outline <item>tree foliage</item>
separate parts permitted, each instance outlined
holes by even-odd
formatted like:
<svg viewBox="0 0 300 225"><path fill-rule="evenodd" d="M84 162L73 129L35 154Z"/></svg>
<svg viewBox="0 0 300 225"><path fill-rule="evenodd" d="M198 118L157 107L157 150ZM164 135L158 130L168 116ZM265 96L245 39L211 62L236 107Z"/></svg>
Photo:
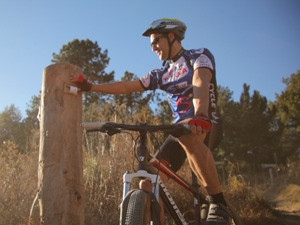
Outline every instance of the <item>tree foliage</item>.
<svg viewBox="0 0 300 225"><path fill-rule="evenodd" d="M281 94L276 96L276 102L272 104L277 114L277 124L278 128L281 133L280 145L282 150L280 153L280 158L286 159L287 157L295 154L300 151L300 90L300 69L294 74L290 75L288 78L284 78L283 82L286 86L285 90Z"/></svg>
<svg viewBox="0 0 300 225"><path fill-rule="evenodd" d="M290 160L299 156L300 136L300 70L282 80L286 87L281 93L276 95L276 102L270 102L255 89L251 94L249 85L244 84L239 101L233 100L233 92L227 87L218 86L218 103L223 125L223 139L220 145L214 152L217 160L227 160L239 165L242 173L251 166L259 167L261 163L276 163L286 166ZM99 216L99 222L103 217L103 213L109 214L107 224L111 224L120 200L116 197L116 193L120 193L121 186L114 185L113 176L121 178L120 169L125 171L132 162L129 162L131 155L123 149L130 149L131 138L122 135L111 137L98 135L90 139L84 146L85 162L85 183L87 199L87 209L90 213L87 217L87 221L94 220L94 216ZM168 101L163 98L160 92L147 92L143 93L131 93L123 95L100 95L93 93L89 93L84 96L84 106L83 121L112 121L120 123L149 123L154 124L171 123L172 117ZM32 155L36 156L39 143L39 125L38 116L40 104L40 96L33 96L25 111L27 115L23 120L19 109L12 105L5 108L0 114L0 156L5 156L5 163L2 172L9 171L12 162L19 164L19 155L25 162L30 162ZM75 39L63 46L58 54L53 53L52 63L65 62L71 63L81 67L85 76L94 83L110 82L114 80L114 72L106 73L105 70L109 63L108 50L102 52L96 41ZM12 186L19 187L18 185L11 185L15 180L19 181L22 179L13 179L16 174L9 172L10 176L4 179L4 191ZM137 76L130 72L126 71L120 80L127 81L137 79ZM163 135L153 141L151 136L149 139L157 150ZM11 171L27 171L20 166L19 170L12 169ZM112 205L112 198L115 202Z"/></svg>
<svg viewBox="0 0 300 225"><path fill-rule="evenodd" d="M0 114L0 145L4 144L8 142L12 142L16 144L17 144L18 148L24 146L24 140L23 131L24 127L22 122L22 118L20 110L13 105L12 105L8 107L5 107L4 111Z"/></svg>
<svg viewBox="0 0 300 225"><path fill-rule="evenodd" d="M293 74L289 77L287 78L283 78L283 82L286 86L285 90L279 95L277 93L276 100L276 105L278 109L278 114L280 118L282 123L286 126L294 127L296 130L300 131L300 77L300 70L298 70L297 73Z"/></svg>
<svg viewBox="0 0 300 225"><path fill-rule="evenodd" d="M89 39L83 40L74 39L74 40L62 46L58 54L53 53L52 63L65 62L70 63L78 66L82 69L83 73L89 81L96 84L105 82L109 82L114 80L114 72L106 73L105 70L109 63L108 51L106 49L102 52L97 42L93 42ZM104 102L105 99L101 98L99 94L95 93L84 93L84 102L86 106L92 103L96 103L100 104Z"/></svg>
<svg viewBox="0 0 300 225"><path fill-rule="evenodd" d="M127 113L135 114L138 113L143 106L148 105L151 98L152 93L149 93L145 95L145 93L135 92L137 93L131 93L119 95L115 95L113 98L114 102L116 105L116 107L122 107L122 106L126 108ZM134 75L134 74L127 71L126 71L124 75L121 79L121 81L129 81L138 79L138 77Z"/></svg>
<svg viewBox="0 0 300 225"><path fill-rule="evenodd" d="M255 159L255 163L257 164L274 162L275 159L273 155L274 151L274 146L273 142L276 135L277 135L272 129L274 122L274 113L269 108L267 99L255 90L251 96L250 91L250 86L244 83L243 87L243 91L241 94L239 102L235 102L232 98L232 92L227 88L219 87L219 105L222 116L224 137L219 150L218 154L231 160L239 162L246 165L249 161L249 157Z"/></svg>
<svg viewBox="0 0 300 225"><path fill-rule="evenodd" d="M249 163L249 157L254 157L257 164L279 162L285 163L285 159L299 150L300 92L300 71L282 80L286 87L282 94L277 94L276 102L270 102L256 90L250 93L250 85L243 84L243 90L238 101L234 101L232 91L226 87L218 86L218 103L221 114L223 126L223 140L215 152L216 158L221 160L225 158L244 164ZM146 92L144 93L132 93L121 95L107 95L89 94L85 96L84 121L114 121L131 123L142 122L171 123L172 117L168 101L162 98L162 93ZM96 42L75 39L63 46L58 54L53 53L52 62L68 62L80 66L85 76L94 83L109 82L114 80L114 72L106 73L105 70L109 63L108 50L102 51ZM18 145L22 151L27 151L31 148L36 148L38 144L38 122L37 117L40 100L40 96L33 96L26 111L27 117L22 120L19 110L13 105L5 109L0 115L0 143L6 140L12 141ZM125 71L121 81L128 81L139 78L131 72Z"/></svg>

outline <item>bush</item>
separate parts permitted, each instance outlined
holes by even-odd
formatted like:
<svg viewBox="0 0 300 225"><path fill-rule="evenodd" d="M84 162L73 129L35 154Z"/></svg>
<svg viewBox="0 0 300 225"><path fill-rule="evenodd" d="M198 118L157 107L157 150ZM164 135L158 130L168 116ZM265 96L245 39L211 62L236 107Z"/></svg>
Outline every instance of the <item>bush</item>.
<svg viewBox="0 0 300 225"><path fill-rule="evenodd" d="M28 224L28 220L31 206L34 198L37 191L37 184L38 152L33 152L26 154L22 154L18 152L17 147L13 142L6 142L1 146L0 151L0 182L1 186L0 191L0 217L1 219L0 224L5 225Z"/></svg>
<svg viewBox="0 0 300 225"><path fill-rule="evenodd" d="M240 176L229 176L228 180L228 184L225 188L227 200L244 223L246 225L255 225L259 224L266 225L274 225L278 224L279 225L276 221L276 212L272 209L270 205L265 199L263 195L258 191L253 188L249 185L245 183L243 178Z"/></svg>

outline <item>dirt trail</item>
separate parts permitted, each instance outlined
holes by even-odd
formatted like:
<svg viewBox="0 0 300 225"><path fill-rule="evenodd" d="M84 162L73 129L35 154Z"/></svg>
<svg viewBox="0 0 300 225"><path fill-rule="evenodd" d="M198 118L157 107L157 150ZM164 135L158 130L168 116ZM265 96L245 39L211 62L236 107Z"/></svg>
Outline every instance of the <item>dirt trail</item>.
<svg viewBox="0 0 300 225"><path fill-rule="evenodd" d="M278 222L279 222L283 225L300 225L300 215L298 214L294 214L283 212L281 212L281 216L278 218Z"/></svg>
<svg viewBox="0 0 300 225"><path fill-rule="evenodd" d="M300 225L300 202L296 200L299 199L300 193L300 186L298 185L286 185L285 187L279 186L281 185L277 185L270 189L265 192L265 196L268 202L270 202L272 207L277 211L279 212L278 222L279 222L283 225Z"/></svg>

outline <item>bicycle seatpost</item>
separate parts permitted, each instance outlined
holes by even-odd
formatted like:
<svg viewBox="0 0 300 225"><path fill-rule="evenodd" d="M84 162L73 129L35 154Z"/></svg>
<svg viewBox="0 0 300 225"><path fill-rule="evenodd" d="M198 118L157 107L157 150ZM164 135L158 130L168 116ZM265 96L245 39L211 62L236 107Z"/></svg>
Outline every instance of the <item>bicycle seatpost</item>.
<svg viewBox="0 0 300 225"><path fill-rule="evenodd" d="M141 131L140 134L140 139L138 149L138 160L139 164L138 165L138 170L146 170L146 162L147 158L146 140L147 132L145 131Z"/></svg>

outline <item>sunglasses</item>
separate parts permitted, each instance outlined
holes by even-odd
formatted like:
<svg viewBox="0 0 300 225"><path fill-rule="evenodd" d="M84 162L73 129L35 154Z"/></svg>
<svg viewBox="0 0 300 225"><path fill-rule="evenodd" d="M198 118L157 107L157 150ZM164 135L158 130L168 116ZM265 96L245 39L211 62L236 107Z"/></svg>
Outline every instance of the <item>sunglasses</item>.
<svg viewBox="0 0 300 225"><path fill-rule="evenodd" d="M160 39L166 37L165 35L160 35L156 37L156 39L155 37L151 43L151 47L153 47L153 45L157 45Z"/></svg>

